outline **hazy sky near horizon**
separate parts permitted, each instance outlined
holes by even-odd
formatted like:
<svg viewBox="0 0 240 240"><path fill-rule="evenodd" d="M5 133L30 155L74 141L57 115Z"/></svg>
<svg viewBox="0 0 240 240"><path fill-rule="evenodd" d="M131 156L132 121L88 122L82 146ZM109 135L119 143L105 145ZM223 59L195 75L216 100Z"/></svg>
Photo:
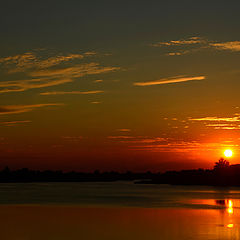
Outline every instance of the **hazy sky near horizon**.
<svg viewBox="0 0 240 240"><path fill-rule="evenodd" d="M74 169L87 171L96 169L105 170L158 170L200 167L211 167L227 147L235 150L231 163L238 163L240 138L240 84L239 80L240 74L239 62L240 58L240 3L236 1L185 1L181 0L165 1L100 1L94 0L84 1L64 0L38 1L20 1L14 0L2 3L0 18L1 39L0 54L0 166L63 169Z"/></svg>

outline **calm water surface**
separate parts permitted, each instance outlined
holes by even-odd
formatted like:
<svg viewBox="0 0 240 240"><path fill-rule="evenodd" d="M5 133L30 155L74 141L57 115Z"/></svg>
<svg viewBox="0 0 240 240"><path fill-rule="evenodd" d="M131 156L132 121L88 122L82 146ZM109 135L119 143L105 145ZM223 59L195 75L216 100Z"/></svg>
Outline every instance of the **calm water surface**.
<svg viewBox="0 0 240 240"><path fill-rule="evenodd" d="M137 185L130 182L118 182L116 183L43 183L21 184L0 184L0 239L9 240L64 240L82 239L87 240L116 240L120 239L133 240L151 240L200 239L219 239L224 240L240 239L240 188L220 188L195 186L141 185Z"/></svg>

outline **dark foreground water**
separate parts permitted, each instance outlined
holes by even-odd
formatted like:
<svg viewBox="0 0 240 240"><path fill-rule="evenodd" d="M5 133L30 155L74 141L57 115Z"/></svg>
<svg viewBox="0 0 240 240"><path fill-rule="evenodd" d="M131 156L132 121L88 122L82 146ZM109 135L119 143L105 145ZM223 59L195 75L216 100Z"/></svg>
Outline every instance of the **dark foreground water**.
<svg viewBox="0 0 240 240"><path fill-rule="evenodd" d="M71 240L76 239L93 240L150 240L154 239L163 240L167 239L172 240L191 239L195 240L204 239L216 239L229 240L240 239L240 188L226 188L156 185L136 185L130 182L118 182L116 183L44 183L22 184L0 184L0 239L9 240Z"/></svg>

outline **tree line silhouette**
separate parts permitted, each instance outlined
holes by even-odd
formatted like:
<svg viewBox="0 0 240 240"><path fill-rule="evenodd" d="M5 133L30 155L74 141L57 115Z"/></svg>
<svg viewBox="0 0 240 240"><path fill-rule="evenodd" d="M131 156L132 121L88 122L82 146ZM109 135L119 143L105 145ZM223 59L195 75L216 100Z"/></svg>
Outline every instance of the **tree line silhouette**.
<svg viewBox="0 0 240 240"><path fill-rule="evenodd" d="M201 169L203 168L189 170L173 171L167 171L163 173L153 173L149 171L140 173L136 173L129 171L122 173L114 171L105 172L95 171L90 173L73 171L69 172L46 170L47 171L31 170L24 168L17 170L11 170L6 166L0 173L0 182L4 183L31 182L102 182L125 181L134 181L138 184L162 184L185 185L203 185L226 186L240 186L240 164L234 165L230 165L228 161L222 158L214 165L213 169Z"/></svg>
<svg viewBox="0 0 240 240"><path fill-rule="evenodd" d="M182 185L201 185L224 186L240 186L240 164L231 165L228 161L221 157L218 162L216 162L213 169L202 169L202 168L190 170L172 171L168 171L162 174L155 176L150 180L144 180L137 182L140 183L163 184Z"/></svg>
<svg viewBox="0 0 240 240"><path fill-rule="evenodd" d="M100 182L123 181L133 181L139 179L152 179L154 174L150 172L140 173L134 173L130 171L125 172L121 173L114 171L105 172L101 172L97 170L93 172L85 173L87 172L79 172L73 171L69 172L57 171L48 170L44 171L34 170L29 170L28 168L24 168L16 170L10 170L9 167L5 167L0 173L0 182Z"/></svg>

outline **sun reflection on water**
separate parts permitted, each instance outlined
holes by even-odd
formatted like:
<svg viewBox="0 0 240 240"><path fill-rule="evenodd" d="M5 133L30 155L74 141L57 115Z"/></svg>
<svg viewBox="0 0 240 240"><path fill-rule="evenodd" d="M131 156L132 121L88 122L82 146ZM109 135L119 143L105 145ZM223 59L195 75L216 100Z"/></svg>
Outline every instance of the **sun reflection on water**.
<svg viewBox="0 0 240 240"><path fill-rule="evenodd" d="M232 200L228 200L228 203L227 201L228 206L227 210L229 214L233 214L233 204Z"/></svg>
<svg viewBox="0 0 240 240"><path fill-rule="evenodd" d="M196 205L209 207L214 209L218 209L220 214L221 223L220 225L232 232L236 227L236 215L238 215L240 211L240 201L235 199L220 199L216 200L212 199L200 199L196 200L196 199L191 201L192 204L196 204Z"/></svg>
<svg viewBox="0 0 240 240"><path fill-rule="evenodd" d="M233 228L234 226L234 224L230 223L231 224L227 224L227 228Z"/></svg>
<svg viewBox="0 0 240 240"><path fill-rule="evenodd" d="M233 214L233 201L232 200L228 200L227 203L227 208L228 206L227 210L229 214L229 215ZM229 220L230 222L231 223L227 224L227 228L233 228L234 226L234 224L232 222L232 218L231 215Z"/></svg>

